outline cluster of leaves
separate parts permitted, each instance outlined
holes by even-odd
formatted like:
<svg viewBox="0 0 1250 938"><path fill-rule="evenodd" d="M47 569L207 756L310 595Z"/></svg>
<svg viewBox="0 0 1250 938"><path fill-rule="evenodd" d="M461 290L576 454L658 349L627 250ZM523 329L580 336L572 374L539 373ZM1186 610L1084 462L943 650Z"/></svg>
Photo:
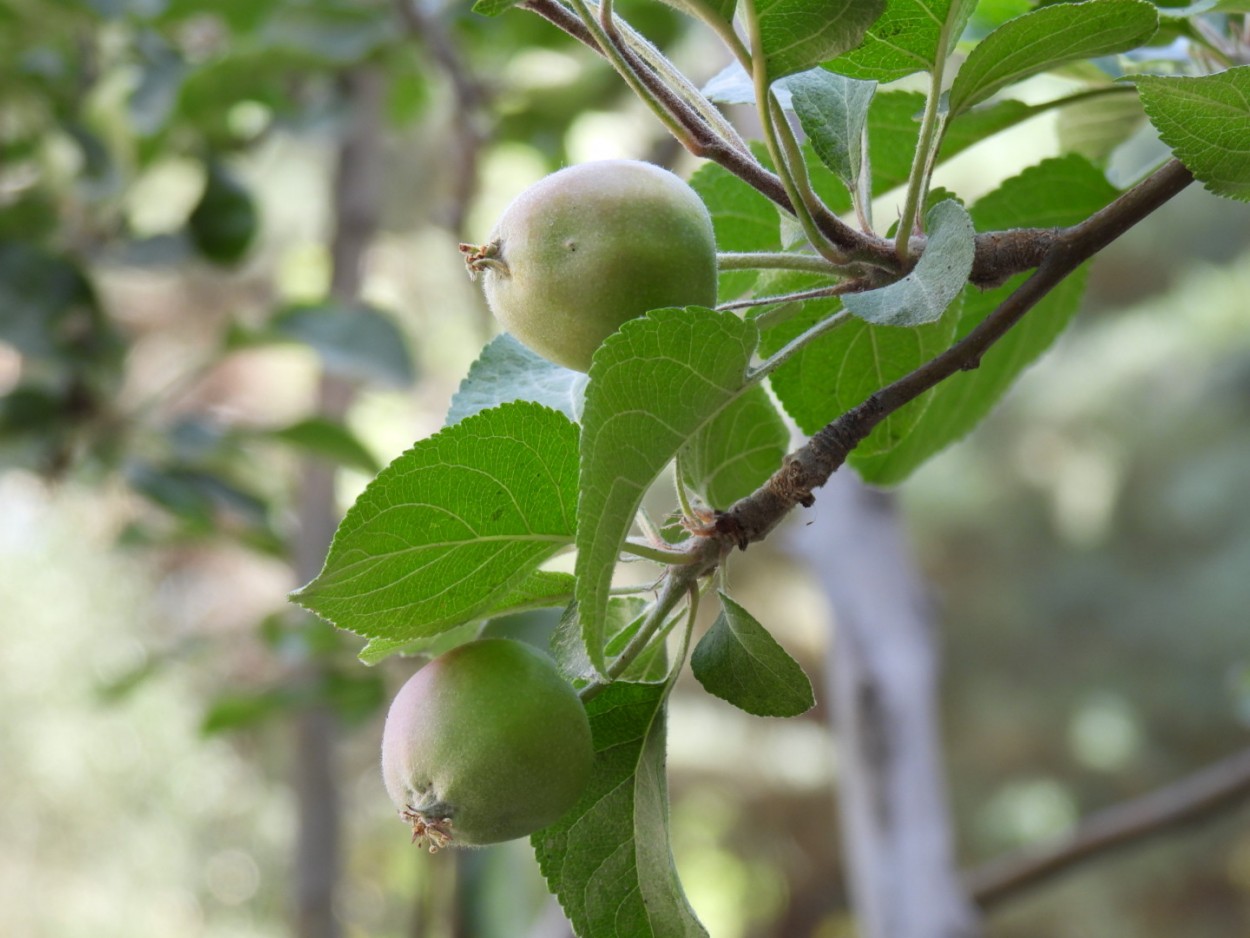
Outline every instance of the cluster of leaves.
<svg viewBox="0 0 1250 938"><path fill-rule="evenodd" d="M815 433L878 390L924 366L987 319L1029 274L1020 267L973 285L979 236L1019 229L1060 230L1091 218L1121 194L1106 172L1121 144L1151 123L1162 139L1153 162L1173 151L1210 190L1236 199L1250 197L1250 67L1204 75L1179 73L1206 59L1150 51L1173 41L1228 58L1213 36L1240 37L1239 4L1211 2L1173 12L1139 0L976 9L968 0L827 3L822 0L683 0L674 4L715 29L736 59L700 97L610 9L537 0L481 0L475 9L493 16L519 4L570 30L609 57L679 136L690 131L689 114L718 127L712 102L756 104L767 141L748 148L726 130L719 141L733 156L702 167L691 181L712 213L722 257L721 308L659 309L626 324L597 351L588 377L548 364L505 335L488 344L451 403L446 426L383 469L344 519L320 576L296 594L296 601L369 640L361 657L371 663L397 651L428 652L467 639L484 620L531 607L565 607L556 653L588 703L600 761L589 792L569 816L533 839L544 872L581 936L704 934L684 897L667 849L663 706L686 655L699 594L719 580L721 613L689 658L707 690L756 715L795 715L811 706L811 688L801 670L758 622L723 590L723 554L700 553L715 532L708 520L768 483L785 459L790 433L773 400L807 434ZM895 484L971 429L1073 318L1083 289L1080 269L1046 294L1026 318L973 365L889 413L852 452L849 462L870 483ZM1028 166L971 205L928 185L934 167L964 149L1046 110L1095 119L1115 113L1098 135L1077 137L1065 155ZM668 566L655 599L613 587L619 563L642 556ZM655 524L640 511L645 493L674 464L679 524ZM1069 80L1073 92L1038 105L1000 96L1003 91L1043 71ZM905 197L900 228L889 242L872 231L871 199L901 186ZM831 242L819 218L850 213L861 223L848 244ZM852 248L884 245L899 262L884 276ZM918 73L929 78L929 94L879 87ZM772 171L782 181L792 214L759 181ZM675 630L684 636L674 667L667 666L663 641ZM544 565L571 548L577 553L573 575ZM806 144L787 138L791 111L806 133ZM942 77L953 55L963 62L948 88ZM674 94L668 100L653 87L657 74Z"/></svg>
<svg viewBox="0 0 1250 938"><path fill-rule="evenodd" d="M226 277L239 273L261 246L259 205L232 165L275 130L307 123L334 106L312 92L346 66L397 47L389 17L358 5L326 3L297 7L274 0L252 4L84 2L61 4L5 3L0 65L7 94L3 140L5 192L0 204L1 340L20 356L16 387L0 399L0 452L5 462L52 472L83 464L119 470L136 491L172 512L188 535L222 530L224 513L243 525L255 547L283 550L263 493L251 490L242 473L228 467L241 443L265 439L308 449L370 472L374 460L346 430L311 419L267 433L239 433L196 415L158 424L143 407L124 411L115 399L126 375L128 349L143 335L121 327L92 284L98 270L110 264L169 271L199 264ZM225 320L208 368L242 348L277 342L305 342L348 371L407 383L412 371L396 326L381 311L365 311L363 331L353 311L326 303L277 312L261 329ZM204 183L179 230L154 237L133 230L129 199L146 173L173 158L197 161Z"/></svg>
<svg viewBox="0 0 1250 938"><path fill-rule="evenodd" d="M344 70L369 62L385 67L395 121L425 96L391 4L261 0L249 3L72 1L52 4L14 0L0 4L0 80L6 88L0 145L0 348L5 355L0 398L0 468L21 467L55 478L71 476L99 484L119 483L138 498L126 542L158 547L225 541L287 559L292 540L282 521L291 479L272 470L300 455L373 474L380 464L345 424L313 414L281 426L235 426L210 409L198 396L199 380L241 351L278 344L303 344L319 355L327 371L352 379L407 385L415 370L396 319L384 310L352 306L332 300L276 308L263 318L228 308L237 286L267 276L270 249L258 200L239 168L272 136L322 125L342 107L337 85ZM136 392L133 354L161 328L183 331L188 321L172 310L158 323L138 321L95 287L103 271L196 277L214 283L224 308L194 308L196 333L211 336L166 389ZM325 674L327 686L293 692L283 687L227 693L209 709L207 731L243 725L319 694L352 716L381 705L381 680L349 668ZM203 183L177 227L154 235L134 224L144 181L172 164L198 168ZM343 645L328 628L299 632L306 654L341 659ZM262 640L290 644L295 633L269 622L259 627ZM114 691L129 688L139 674L127 676Z"/></svg>
<svg viewBox="0 0 1250 938"><path fill-rule="evenodd" d="M0 79L6 87L0 122L0 471L16 468L135 495L126 545L178 551L190 544L233 544L292 562L291 493L296 460L308 459L373 475L381 466L345 422L311 410L291 423L235 422L201 395L206 379L237 356L267 347L300 345L314 352L327 375L363 386L404 387L413 383L416 369L400 322L389 310L328 296L256 310L256 295L270 295L285 246L265 216L265 200L254 188L256 154L291 137L326 145L353 132L346 77L364 69L383 81L383 136L399 136L439 117L427 106L443 80L430 56L414 53L414 42L430 42L391 0L58 0L0 0ZM280 626L278 615L257 625L258 640L289 660L292 645L334 667L324 688L227 689L211 707L204 725L210 732L248 725L319 696L352 718L382 704L379 675L361 675L336 631ZM509 90L518 107L496 126L495 138L536 141L554 162L565 159L562 131L571 114L604 96L610 69L582 72L566 91L531 107L532 92ZM445 20L466 60L505 57L515 48L572 46L575 41L529 18L506 33L464 7ZM138 318L125 308L126 288L111 295L96 286L104 275L124 283L149 274L164 284L195 284L188 306ZM166 215L155 232L142 219L152 179L174 175L192 185L197 172L200 184L180 219ZM135 378L146 350L170 334L200 342L158 390ZM671 9L649 5L641 21L659 38L674 36L681 18ZM403 199L388 223L407 229L426 222ZM150 668L122 679L112 691L129 690Z"/></svg>

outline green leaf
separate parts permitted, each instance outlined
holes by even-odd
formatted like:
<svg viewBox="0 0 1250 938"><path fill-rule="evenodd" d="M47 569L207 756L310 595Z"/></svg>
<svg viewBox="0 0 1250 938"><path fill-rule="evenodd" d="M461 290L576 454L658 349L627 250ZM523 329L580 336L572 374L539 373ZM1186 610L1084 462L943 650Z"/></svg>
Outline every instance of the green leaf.
<svg viewBox="0 0 1250 938"><path fill-rule="evenodd" d="M948 347L953 336L958 316L948 314L932 324L911 328L878 326L853 318L808 344L770 376L770 383L779 400L804 433L812 434L883 386L907 374ZM761 345L762 354L771 355L810 327L834 314L842 307L839 299L805 301L802 313L765 333ZM857 448L857 452L883 452L901 440L923 413L928 398L922 398L890 414ZM791 274L783 286L787 290L803 288L809 282Z"/></svg>
<svg viewBox="0 0 1250 938"><path fill-rule="evenodd" d="M305 702L303 696L291 688L271 688L252 692L236 691L220 694L212 701L201 720L200 731L202 735L209 736L253 727L270 719L287 714L295 707Z"/></svg>
<svg viewBox="0 0 1250 938"><path fill-rule="evenodd" d="M962 112L945 125L939 157L939 164L971 146L999 132L1014 126L1036 115L1045 109L1047 105L1029 105L1014 99L1005 99Z"/></svg>
<svg viewBox="0 0 1250 938"><path fill-rule="evenodd" d="M551 639L551 651L565 676L579 689L596 680L599 675L586 652L586 645L581 639L581 618L577 613L577 603L570 603L565 609ZM637 595L625 595L607 600L607 611L604 615L604 649L608 658L617 657L640 627L652 602ZM650 683L663 682L670 676L665 642L651 642L641 654L619 675L619 679ZM665 634L670 627L666 622L659 630ZM679 609L678 615L685 615L685 609Z"/></svg>
<svg viewBox="0 0 1250 938"><path fill-rule="evenodd" d="M897 484L938 451L964 436L988 413L1020 374L1052 344L1076 312L1084 284L1084 267L1040 301L1015 328L986 353L977 369L952 375L926 396L932 398L921 419L895 449L882 454L853 452L849 460L865 480L875 484ZM1046 161L1015 176L974 205L970 214L980 230L1001 230L1027 226L1048 227L1075 224L1109 203L1117 194L1098 169L1082 157L1073 155ZM1021 274L1002 287L984 292L968 286L958 325L958 337L963 337L987 316L1029 275Z"/></svg>
<svg viewBox="0 0 1250 938"><path fill-rule="evenodd" d="M876 89L876 82L855 80L818 68L792 75L784 81L791 94L793 106L804 130L822 162L837 174L851 191L855 190L862 163L862 137L869 106Z"/></svg>
<svg viewBox="0 0 1250 938"><path fill-rule="evenodd" d="M126 467L125 479L132 488L179 519L185 529L179 533L186 537L203 537L225 531L234 539L266 553L282 554L287 546L272 527L270 506L266 500L220 473L177 461L161 464L137 460Z"/></svg>
<svg viewBox="0 0 1250 938"><path fill-rule="evenodd" d="M724 509L762 485L779 467L788 449L790 432L763 386L753 386L703 427L682 449L679 462L687 484L713 508Z"/></svg>
<svg viewBox="0 0 1250 938"><path fill-rule="evenodd" d="M806 712L815 704L811 683L801 667L751 614L727 595L721 591L722 612L694 649L690 660L692 672L708 692L747 712L758 716L791 717Z"/></svg>
<svg viewBox="0 0 1250 938"><path fill-rule="evenodd" d="M1131 50L1147 41L1158 27L1158 15L1155 7L1145 0L1090 0L1082 3L1058 3L1040 8L1008 21L991 33L971 51L951 86L948 104L950 114L954 115L988 98L1004 87L1064 63Z"/></svg>
<svg viewBox="0 0 1250 938"><path fill-rule="evenodd" d="M968 0L888 0L885 12L869 29L862 44L828 65L832 69L851 78L872 79L883 83L893 81L918 71L931 71L940 57L945 57L950 51L938 49L943 22L949 17L955 18L948 32L953 41L958 39L976 3Z"/></svg>
<svg viewBox="0 0 1250 938"><path fill-rule="evenodd" d="M242 337L243 342L292 341L305 343L317 352L328 370L345 377L404 386L411 384L414 378L414 369L405 338L392 316L370 305L328 302L290 307L278 314L271 322L266 332Z"/></svg>
<svg viewBox="0 0 1250 938"><path fill-rule="evenodd" d="M804 70L836 57L858 45L862 41L867 30L885 9L885 0L757 0L756 8L769 79L774 80L788 74Z"/></svg>
<svg viewBox="0 0 1250 938"><path fill-rule="evenodd" d="M32 187L0 206L0 242L12 240L33 244L47 243L60 224L59 209L50 192L39 188Z"/></svg>
<svg viewBox="0 0 1250 938"><path fill-rule="evenodd" d="M707 938L686 899L673 862L669 838L667 785L665 775L665 684L639 684L616 681L587 703L596 753L592 779L577 805L556 823L534 834L531 840L541 871L578 935L599 938Z"/></svg>
<svg viewBox="0 0 1250 938"><path fill-rule="evenodd" d="M595 352L588 385L581 443L581 492L577 509L577 598L587 652L595 668L603 669L604 613L616 560L647 488L683 445L744 391L745 374L757 342L756 326L733 315L698 307L657 310L626 323Z"/></svg>
<svg viewBox="0 0 1250 938"><path fill-rule="evenodd" d="M315 703L323 701L329 705L341 723L349 727L357 726L380 712L384 712L390 701L387 687L380 673L363 672L356 668L346 670L330 669L322 676L319 686L314 689L319 699L310 702Z"/></svg>
<svg viewBox="0 0 1250 938"><path fill-rule="evenodd" d="M1250 66L1244 65L1215 74L1196 78L1140 76L1135 79L1148 117L1175 155L1206 188L1219 195L1242 201L1250 201Z"/></svg>
<svg viewBox="0 0 1250 938"><path fill-rule="evenodd" d="M475 415L422 441L391 463L362 493L339 526L321 574L291 598L336 625L371 638L407 640L428 636L480 617L521 584L540 563L573 542L577 478L577 427L562 414L529 402L513 402Z"/></svg>
<svg viewBox="0 0 1250 938"><path fill-rule="evenodd" d="M0 242L0 340L11 345L23 355L74 364L93 357L93 353L116 343L90 283L83 270L70 260L23 242Z"/></svg>
<svg viewBox="0 0 1250 938"><path fill-rule="evenodd" d="M298 4L284 3L277 7L256 32L253 40L270 52L292 54L314 66L348 66L361 63L389 44L395 43L403 34L394 14L385 6L345 4Z"/></svg>
<svg viewBox="0 0 1250 938"><path fill-rule="evenodd" d="M896 91L877 94L869 113L869 137L873 174L873 194L878 195L908 183L913 154L919 138L919 121L925 97L917 92ZM936 164L940 165L957 154L992 135L1016 125L1045 110L1045 105L1032 106L1016 100L1007 99L963 112L946 123Z"/></svg>
<svg viewBox="0 0 1250 938"><path fill-rule="evenodd" d="M708 99L718 104L734 104L755 105L755 90L752 77L748 74L740 62L735 59L705 83L701 90ZM773 89L780 104L787 109L790 105L790 95L783 82L778 82Z"/></svg>
<svg viewBox="0 0 1250 938"><path fill-rule="evenodd" d="M612 597L609 603L609 627L606 632L610 636L605 645L606 654L611 658L620 654L645 620L645 614L651 603L642 596Z"/></svg>
<svg viewBox="0 0 1250 938"><path fill-rule="evenodd" d="M485 614L484 618L496 618L525 611L563 606L572 600L575 582L572 574L556 571L537 570L532 573Z"/></svg>
<svg viewBox="0 0 1250 938"><path fill-rule="evenodd" d="M526 611L564 606L572 599L575 579L570 574L553 571L535 570L528 577L470 623L431 636L413 640L401 638L372 638L359 653L359 660L366 665L373 665L393 654L424 654L433 656L476 637L481 623L487 620Z"/></svg>
<svg viewBox="0 0 1250 938"><path fill-rule="evenodd" d="M317 683L296 687L275 687L257 690L228 691L217 696L210 705L201 723L201 733L206 736L252 728L271 719L289 714L292 710L316 704L329 704L346 723L357 724L375 713L387 703L386 691L380 676L375 673L362 673L357 669L353 674L346 674L330 670L321 675Z"/></svg>
<svg viewBox="0 0 1250 938"><path fill-rule="evenodd" d="M877 91L869 107L867 124L873 175L872 194L881 194L904 184L908 181L925 101L923 93L902 91ZM1021 122L1045 110L1047 105L1030 105L1014 100L1004 100L962 113L946 124L938 162L942 162L991 135ZM754 99L750 79L737 63L732 63L715 79L717 100L726 103L752 103ZM819 179L824 167L808 158L809 171L822 196L836 212L845 210L838 202L850 203L843 184L839 182L835 193L826 186L820 190ZM776 207L736 177L714 164L704 168L717 171L761 201L763 208L758 220L775 224ZM784 107L793 109L794 103L788 87L794 76L777 83L774 90ZM718 226L717 239L722 250L776 250L768 247L732 246L723 240ZM767 168L772 166L766 153L756 152L756 156ZM715 204L712 194L700 190L710 208ZM737 276L739 272L730 272L722 277Z"/></svg>
<svg viewBox="0 0 1250 938"><path fill-rule="evenodd" d="M755 189L717 164L707 163L692 175L690 183L709 209L712 218L717 249L723 252L777 251L781 249L779 218L777 208L770 200ZM722 301L733 299L745 293L757 279L756 271L727 271L720 274L718 294Z"/></svg>
<svg viewBox="0 0 1250 938"><path fill-rule="evenodd" d="M435 657L460 645L478 639L481 635L483 620L474 620L432 635L415 639L389 638L374 638L369 640L358 654L358 658L365 666L373 666L393 655Z"/></svg>
<svg viewBox="0 0 1250 938"><path fill-rule="evenodd" d="M311 454L325 458L344 466L361 470L370 474L376 474L381 467L376 458L350 430L341 424L319 417L313 417L292 424L282 428L259 432L258 435L266 436L295 446Z"/></svg>
<svg viewBox="0 0 1250 938"><path fill-rule="evenodd" d="M850 190L835 173L824 165L809 142L804 142L801 146L804 161L807 167L809 180L814 191L834 214L845 214L853 209ZM784 215L783 232L794 231L796 239L791 239L788 243L792 249L802 250L807 246L806 238L800 234L802 228L788 215Z"/></svg>
<svg viewBox="0 0 1250 938"><path fill-rule="evenodd" d="M652 604L639 597L612 597L609 606L609 639L606 645L606 652L610 658L621 654L644 623ZM665 683L671 675L666 643L661 640L653 640L629 665L620 676L621 680L643 683ZM660 629L660 634L667 634L676 621L686 618L687 609L680 607ZM635 611L632 618L625 619L626 612L631 609ZM624 626L617 628L616 623L624 621Z"/></svg>
<svg viewBox="0 0 1250 938"><path fill-rule="evenodd" d="M844 297L844 306L858 317L872 323L884 325L914 326L936 321L961 292L971 271L975 252L974 230L967 212L954 199L937 203L926 215L927 246L913 270L903 278L883 288Z"/></svg>
<svg viewBox="0 0 1250 938"><path fill-rule="evenodd" d="M878 93L871 104L868 120L869 146L873 179L873 194L880 194L907 183L915 149L918 143L920 126L919 119L925 104L924 95L918 92L888 91Z"/></svg>
<svg viewBox="0 0 1250 938"><path fill-rule="evenodd" d="M1219 0L1198 0L1185 6L1176 6L1168 5L1159 7L1159 16L1164 19L1186 19L1207 12L1223 5ZM1247 0L1233 0L1228 5L1233 8L1239 5L1244 5Z"/></svg>
<svg viewBox="0 0 1250 938"><path fill-rule="evenodd" d="M268 524L269 505L261 498L243 489L221 475L198 467L179 464L162 465L137 461L126 468L126 479L133 489L198 529L209 530L225 518L232 516L258 528Z"/></svg>
<svg viewBox="0 0 1250 938"><path fill-rule="evenodd" d="M868 123L873 175L873 194L880 194L907 183L913 155L919 136L919 120L924 104L924 96L917 92L892 91L877 94L870 109ZM962 113L946 124L938 160L939 164L983 139L1031 117L1041 109L1013 100L1005 100Z"/></svg>
<svg viewBox="0 0 1250 938"><path fill-rule="evenodd" d="M1132 136L1147 121L1138 96L1131 94L1107 94L1066 106L1058 114L1057 132L1062 152L1075 152L1100 165L1104 165L1116 148ZM1126 86L1119 86L1124 90L1128 90Z"/></svg>
<svg viewBox="0 0 1250 938"><path fill-rule="evenodd" d="M515 400L531 400L561 412L575 422L580 419L587 376L550 362L528 349L509 334L503 333L488 343L477 360L473 363L452 399L445 423L450 426L475 413Z"/></svg>
<svg viewBox="0 0 1250 938"><path fill-rule="evenodd" d="M179 51L165 40L160 34L150 30L139 30L135 36L133 48L137 58L138 80L129 98L129 113L133 127L140 136L153 136L166 127L179 95L182 80L188 70L187 65Z"/></svg>

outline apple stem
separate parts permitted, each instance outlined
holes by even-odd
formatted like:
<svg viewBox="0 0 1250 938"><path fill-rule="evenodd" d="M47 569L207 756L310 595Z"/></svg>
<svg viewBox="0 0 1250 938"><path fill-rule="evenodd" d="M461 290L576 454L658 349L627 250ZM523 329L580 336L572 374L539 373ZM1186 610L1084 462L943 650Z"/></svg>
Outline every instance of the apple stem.
<svg viewBox="0 0 1250 938"><path fill-rule="evenodd" d="M462 242L458 247L464 258L467 269L471 280L476 280L477 274L485 270L489 270L503 277L510 276L510 269L502 257L500 241L496 239L484 245L474 245Z"/></svg>

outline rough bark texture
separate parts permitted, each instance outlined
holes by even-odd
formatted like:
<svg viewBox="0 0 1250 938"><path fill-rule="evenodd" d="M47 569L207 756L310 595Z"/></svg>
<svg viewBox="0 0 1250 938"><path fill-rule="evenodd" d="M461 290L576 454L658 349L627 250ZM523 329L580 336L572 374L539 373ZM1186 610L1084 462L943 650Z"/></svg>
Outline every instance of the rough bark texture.
<svg viewBox="0 0 1250 938"><path fill-rule="evenodd" d="M295 935L299 938L339 938L341 931L334 908L341 867L341 811L336 758L338 726L333 713L324 703L305 708L296 717L294 783L297 802L298 828L295 858ZM377 186L381 115L384 87L380 74L363 68L344 77L345 98L352 117L344 131L333 186L335 226L331 246L333 265L331 292L336 300L351 302L359 297L365 251L377 231L379 207ZM307 582L318 575L338 522L334 468L311 460L303 466L298 493L299 535L293 548L298 581ZM338 421L347 413L354 389L343 380L326 374L320 379L318 409L321 416ZM296 680L318 684L320 663L312 659L305 662Z"/></svg>
<svg viewBox="0 0 1250 938"><path fill-rule="evenodd" d="M839 804L851 895L861 938L968 938L979 934L978 916L964 894L955 862L937 719L938 642L925 597L889 496L867 489L848 473L837 473L826 487L813 523L799 530L799 548L820 580L835 612L835 634L828 671L838 758Z"/></svg>

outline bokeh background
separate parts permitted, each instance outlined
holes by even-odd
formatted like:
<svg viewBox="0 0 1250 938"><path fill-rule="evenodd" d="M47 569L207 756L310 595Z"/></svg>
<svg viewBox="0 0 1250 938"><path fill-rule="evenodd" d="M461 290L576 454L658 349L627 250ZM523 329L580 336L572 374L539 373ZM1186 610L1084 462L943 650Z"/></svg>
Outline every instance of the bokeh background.
<svg viewBox="0 0 1250 938"><path fill-rule="evenodd" d="M299 546L309 527L309 473L328 474L341 509L380 466L441 425L449 397L494 327L458 256L458 241L482 241L510 196L558 165L612 155L656 159L687 175L694 167L600 62L532 15L474 16L464 4L275 0L1 0L0 5L0 790L0 934L36 938L253 937L295 934L298 869L340 866L330 930L305 935L553 938L567 933L523 843L433 858L410 847L377 778L381 707L415 665L398 659L369 670L354 660L360 641L300 617L284 598L300 581ZM1250 715L1250 233L1245 210L1193 188L1099 258L1080 321L968 440L932 461L898 493L942 629L944 736L960 857L969 866L1066 831L1084 815L1172 781L1247 744ZM784 723L751 718L683 683L670 718L674 851L692 902L716 938L854 936L839 855L836 813L838 757L825 706ZM1250 812L1244 807L1107 857L1006 904L986 920L995 938L1229 938L1250 933ZM740 597L820 682L834 618L781 535L734 563ZM938 178L969 201L1021 168L1072 144L1105 156L1101 122L1039 118L954 160ZM620 1L617 8L702 83L725 63L713 40L658 3ZM326 815L342 836L328 848L308 839L309 768L326 773ZM553 623L542 615L491 627L539 637ZM1153 151L1144 137L1111 161L1122 174ZM362 149L377 158L365 176L345 169ZM362 189L379 211L342 211ZM363 241L353 256L351 223L364 219Z"/></svg>

